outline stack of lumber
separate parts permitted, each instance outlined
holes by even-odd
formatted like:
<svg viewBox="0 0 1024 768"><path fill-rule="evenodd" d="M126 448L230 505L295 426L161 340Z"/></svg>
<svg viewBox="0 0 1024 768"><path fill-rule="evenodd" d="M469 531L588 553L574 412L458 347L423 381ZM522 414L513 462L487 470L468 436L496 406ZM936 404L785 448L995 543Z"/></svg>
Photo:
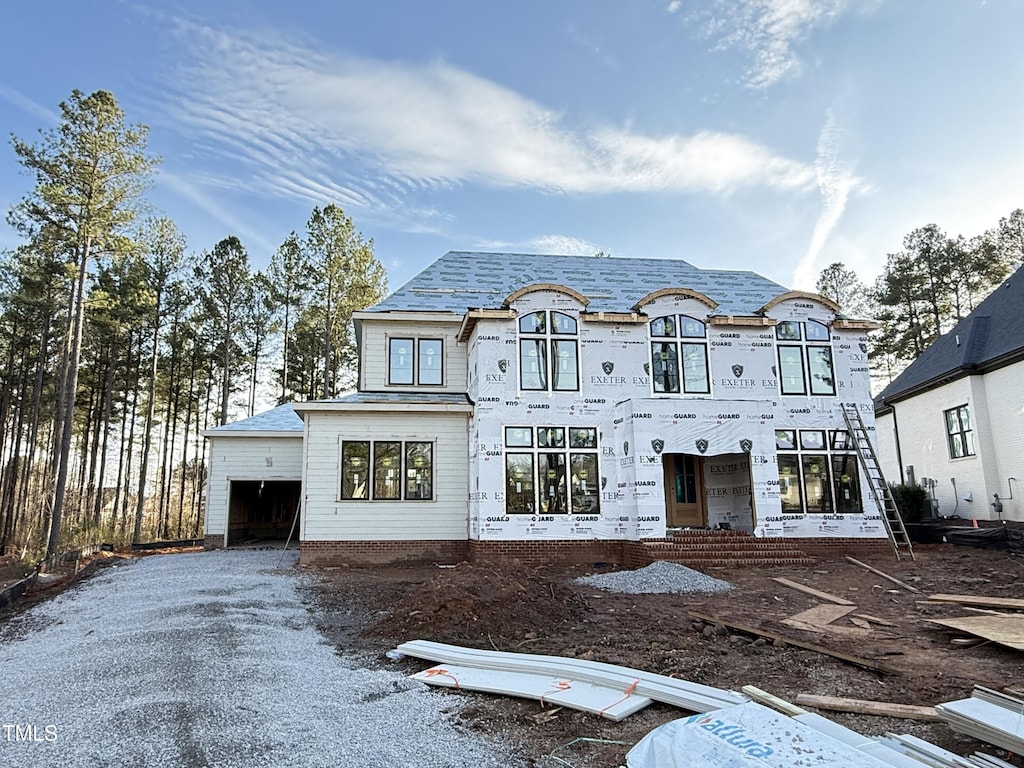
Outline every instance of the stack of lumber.
<svg viewBox="0 0 1024 768"><path fill-rule="evenodd" d="M942 719L953 729L1000 747L1016 754L1024 754L1024 700L977 685L970 698L939 704L936 709Z"/></svg>
<svg viewBox="0 0 1024 768"><path fill-rule="evenodd" d="M530 698L591 712L612 720L618 720L642 708L654 700L694 712L701 713L747 702L747 697L738 693L639 670L604 663L564 657L482 650L420 640L402 643L396 650L403 655L440 662L440 666L412 676L428 684Z"/></svg>

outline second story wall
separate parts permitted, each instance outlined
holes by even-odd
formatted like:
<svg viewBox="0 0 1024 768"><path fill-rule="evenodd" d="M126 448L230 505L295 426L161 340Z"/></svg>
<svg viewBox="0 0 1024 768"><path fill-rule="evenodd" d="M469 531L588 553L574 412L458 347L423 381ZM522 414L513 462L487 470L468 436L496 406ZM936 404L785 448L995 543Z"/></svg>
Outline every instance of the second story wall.
<svg viewBox="0 0 1024 768"><path fill-rule="evenodd" d="M412 391L454 393L465 393L467 386L466 345L457 342L459 321L455 319L442 319L427 313L408 313L407 317L397 314L382 314L378 317L361 319L360 350L361 362L359 390L373 392L400 391Z"/></svg>

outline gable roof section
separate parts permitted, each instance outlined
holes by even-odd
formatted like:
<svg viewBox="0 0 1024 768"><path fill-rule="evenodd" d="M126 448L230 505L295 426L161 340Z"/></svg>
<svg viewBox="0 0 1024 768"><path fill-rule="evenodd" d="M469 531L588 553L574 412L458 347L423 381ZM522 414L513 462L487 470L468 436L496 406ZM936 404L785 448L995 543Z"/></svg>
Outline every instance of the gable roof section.
<svg viewBox="0 0 1024 768"><path fill-rule="evenodd" d="M292 403L287 403L273 409L242 420L226 424L203 432L204 437L224 437L229 436L240 437L265 436L271 434L279 434L285 436L302 436L304 425L302 420L295 411Z"/></svg>
<svg viewBox="0 0 1024 768"><path fill-rule="evenodd" d="M876 404L887 404L935 387L954 379L991 370L1024 358L1024 275L1019 268L969 315L931 345L876 397Z"/></svg>
<svg viewBox="0 0 1024 768"><path fill-rule="evenodd" d="M654 291L668 287L683 286L699 292L717 303L721 314L752 315L773 298L787 292L786 288L750 271L704 270L682 260L645 259L583 256L465 252L453 251L447 253L381 302L367 311L446 311L462 315L470 308L497 308L511 294L529 285L547 283L567 286L588 297L588 312L625 312Z"/></svg>

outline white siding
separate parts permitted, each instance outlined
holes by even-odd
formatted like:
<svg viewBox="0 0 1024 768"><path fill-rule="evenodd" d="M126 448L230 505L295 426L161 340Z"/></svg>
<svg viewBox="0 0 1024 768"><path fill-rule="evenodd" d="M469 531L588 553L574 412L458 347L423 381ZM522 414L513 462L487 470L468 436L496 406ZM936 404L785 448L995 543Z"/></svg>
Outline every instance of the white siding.
<svg viewBox="0 0 1024 768"><path fill-rule="evenodd" d="M1018 363L981 376L966 377L896 404L895 413L904 468L913 466L916 481L921 482L924 477L936 479L935 494L940 506L938 513L976 519L997 519L992 507L993 495L998 493L1003 504L1003 519L1024 521L1024 500L1021 493L1024 485L1024 363ZM954 459L949 458L943 411L967 404L972 420L975 448L975 456ZM886 423L890 439L882 440L880 460L889 479L899 481L899 471L895 456L892 420L888 416L879 422ZM969 494L973 497L971 503L963 500ZM1017 477L1021 482L1010 481Z"/></svg>
<svg viewBox="0 0 1024 768"><path fill-rule="evenodd" d="M255 480L300 481L302 476L303 442L300 432L294 437L210 437L210 459L206 498L205 535L222 535L226 533L230 487L231 480Z"/></svg>
<svg viewBox="0 0 1024 768"><path fill-rule="evenodd" d="M360 388L365 391L408 391L412 389L423 391L465 393L467 386L467 368L466 345L458 343L456 339L460 323L428 322L412 322L397 320L362 320L363 334L361 352L362 378ZM443 384L439 386L417 386L403 385L389 386L388 381L388 338L442 339L444 360L443 373Z"/></svg>
<svg viewBox="0 0 1024 768"><path fill-rule="evenodd" d="M468 536L468 414L456 413L323 412L314 410L307 415L307 451L301 538L305 541L423 540L466 540ZM340 496L340 440L429 440L434 443L434 499L430 501L341 501Z"/></svg>

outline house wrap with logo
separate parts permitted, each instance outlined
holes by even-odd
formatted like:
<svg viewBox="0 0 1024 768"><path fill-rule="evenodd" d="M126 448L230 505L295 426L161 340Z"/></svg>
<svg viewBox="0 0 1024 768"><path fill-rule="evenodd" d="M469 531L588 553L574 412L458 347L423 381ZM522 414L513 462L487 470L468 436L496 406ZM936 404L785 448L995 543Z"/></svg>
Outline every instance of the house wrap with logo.
<svg viewBox="0 0 1024 768"><path fill-rule="evenodd" d="M301 423L301 510L296 530L305 562L461 557L516 550L591 558L595 543L662 539L670 528L729 528L763 537L885 539L885 531L845 427L843 405L857 407L870 431L874 427L865 342L872 323L844 317L837 305L819 295L790 291L754 273L701 269L681 260L449 252L379 304L353 316L360 363L357 392L336 399L293 404ZM213 545L232 543L228 532L253 512L231 506L232 477L217 470L239 443L240 423L206 433L211 442L210 497L226 508L208 511L207 539Z"/></svg>

